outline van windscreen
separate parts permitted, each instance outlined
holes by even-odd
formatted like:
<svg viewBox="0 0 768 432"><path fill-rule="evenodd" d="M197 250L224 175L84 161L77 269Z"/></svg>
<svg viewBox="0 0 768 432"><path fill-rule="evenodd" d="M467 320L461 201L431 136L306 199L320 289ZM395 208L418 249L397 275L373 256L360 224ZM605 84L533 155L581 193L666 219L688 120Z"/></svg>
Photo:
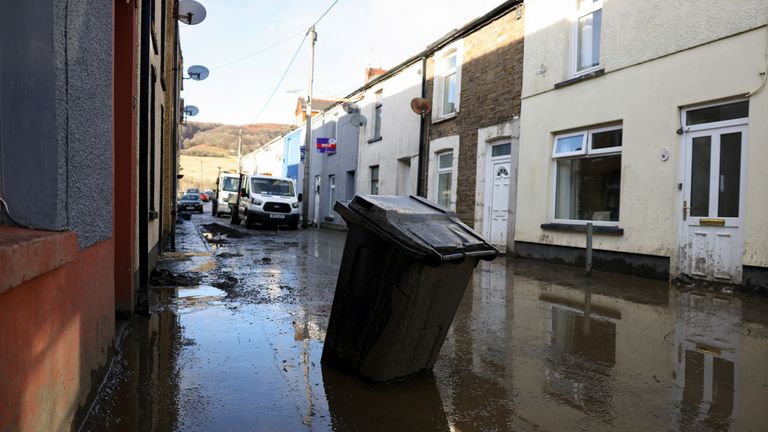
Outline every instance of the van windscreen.
<svg viewBox="0 0 768 432"><path fill-rule="evenodd" d="M253 193L268 195L287 196L294 196L294 190L293 183L286 180L262 178L253 178L251 181L251 187Z"/></svg>
<svg viewBox="0 0 768 432"><path fill-rule="evenodd" d="M238 187L239 179L234 177L226 177L222 178L222 189L225 191L233 192L237 192L238 191Z"/></svg>

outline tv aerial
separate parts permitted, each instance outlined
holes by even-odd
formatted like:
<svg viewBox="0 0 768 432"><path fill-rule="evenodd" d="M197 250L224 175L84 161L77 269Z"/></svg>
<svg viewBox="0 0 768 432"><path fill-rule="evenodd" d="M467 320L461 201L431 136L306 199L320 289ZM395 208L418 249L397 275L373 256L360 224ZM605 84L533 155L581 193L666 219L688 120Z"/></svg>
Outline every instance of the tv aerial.
<svg viewBox="0 0 768 432"><path fill-rule="evenodd" d="M183 23L190 25L195 25L201 23L205 18L207 13L205 7L201 4L194 0L181 0L178 5L177 19Z"/></svg>
<svg viewBox="0 0 768 432"><path fill-rule="evenodd" d="M205 66L199 65L194 65L189 67L187 72L189 76L183 79L191 79L196 81L200 81L204 80L208 77L210 72Z"/></svg>
<svg viewBox="0 0 768 432"><path fill-rule="evenodd" d="M413 98L411 101L410 106L413 112L419 115L424 115L430 112L432 107L432 104L430 100L425 98Z"/></svg>
<svg viewBox="0 0 768 432"><path fill-rule="evenodd" d="M196 106L192 105L186 105L183 110L183 113L187 116L195 116L199 113L199 109Z"/></svg>

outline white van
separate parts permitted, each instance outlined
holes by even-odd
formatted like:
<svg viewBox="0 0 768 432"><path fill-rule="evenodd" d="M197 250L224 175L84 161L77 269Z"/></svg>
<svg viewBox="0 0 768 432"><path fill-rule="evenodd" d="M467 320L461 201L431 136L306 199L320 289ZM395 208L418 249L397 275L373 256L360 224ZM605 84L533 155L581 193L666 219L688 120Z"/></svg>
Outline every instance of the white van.
<svg viewBox="0 0 768 432"><path fill-rule="evenodd" d="M233 209L237 202L237 212L232 212L231 223L239 223L241 219L248 226L257 223L267 225L286 225L292 229L297 228L301 211L300 208L301 194L297 194L295 182L292 178L276 177L265 175L249 175L243 177L240 189L240 198L231 197L229 203Z"/></svg>
<svg viewBox="0 0 768 432"><path fill-rule="evenodd" d="M212 204L212 214L214 217L219 215L230 214L229 197L237 195L239 188L239 174L235 173L221 173L219 178L217 180L217 185L214 196L211 200Z"/></svg>

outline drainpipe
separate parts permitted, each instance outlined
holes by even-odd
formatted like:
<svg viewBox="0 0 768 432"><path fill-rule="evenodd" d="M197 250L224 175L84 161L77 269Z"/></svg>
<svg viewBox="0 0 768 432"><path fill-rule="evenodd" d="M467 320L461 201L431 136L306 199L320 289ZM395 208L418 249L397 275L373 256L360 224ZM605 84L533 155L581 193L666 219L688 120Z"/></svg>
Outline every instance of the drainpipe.
<svg viewBox="0 0 768 432"><path fill-rule="evenodd" d="M417 195L426 198L425 181L426 176L424 174L426 163L428 139L428 127L427 123L429 114L422 113L419 131L419 153L417 183ZM425 55L422 59L422 69L421 97L426 98L426 74L427 58Z"/></svg>
<svg viewBox="0 0 768 432"><path fill-rule="evenodd" d="M178 20L174 18L178 15L178 1L175 1L173 14L175 31L174 30L173 59L173 91L174 91L172 108L173 116L172 145L172 166L173 174L171 180L172 184L171 205L171 228L170 247L171 251L176 251L176 227L177 211L176 198L178 194L178 151L179 147L178 136L179 123L178 119L179 107L179 103L178 64L179 38L179 27Z"/></svg>

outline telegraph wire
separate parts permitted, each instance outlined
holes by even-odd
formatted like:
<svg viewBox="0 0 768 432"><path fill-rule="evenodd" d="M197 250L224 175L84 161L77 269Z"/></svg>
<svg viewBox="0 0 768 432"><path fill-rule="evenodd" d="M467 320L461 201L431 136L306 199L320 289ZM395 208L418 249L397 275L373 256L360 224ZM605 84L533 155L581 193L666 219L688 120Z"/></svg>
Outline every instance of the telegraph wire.
<svg viewBox="0 0 768 432"><path fill-rule="evenodd" d="M290 69L292 65L299 53L304 42L306 41L308 34L305 34L286 68L278 82L265 103L255 118L257 119L261 116L269 104L279 88Z"/></svg>
<svg viewBox="0 0 768 432"><path fill-rule="evenodd" d="M217 66L213 67L212 70L216 70L224 68L255 56L263 53L281 45L289 41L302 34L302 32L298 32L276 43L269 46L253 52L244 56L227 62Z"/></svg>
<svg viewBox="0 0 768 432"><path fill-rule="evenodd" d="M333 8L340 0L335 0L309 28L302 39L297 49L278 82L265 103L257 115L254 121L259 119L266 109L282 83L299 53L303 45L310 33L311 28L317 25Z"/></svg>

